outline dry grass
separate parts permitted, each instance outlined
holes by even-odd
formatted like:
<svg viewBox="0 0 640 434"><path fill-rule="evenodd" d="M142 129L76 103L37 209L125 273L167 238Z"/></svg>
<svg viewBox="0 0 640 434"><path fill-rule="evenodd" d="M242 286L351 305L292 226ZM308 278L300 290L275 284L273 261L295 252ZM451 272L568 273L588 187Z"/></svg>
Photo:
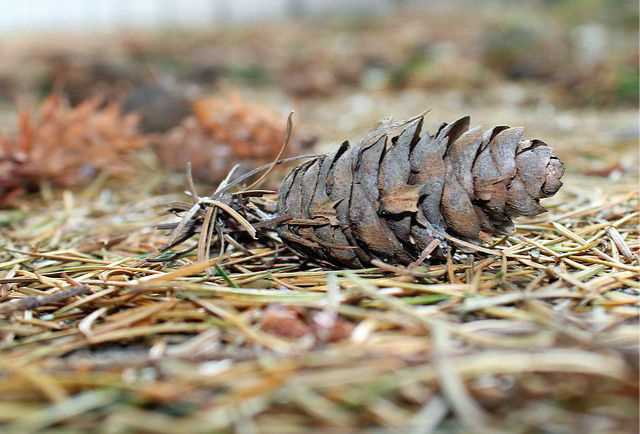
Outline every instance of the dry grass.
<svg viewBox="0 0 640 434"><path fill-rule="evenodd" d="M40 208L35 200L27 212L3 212L5 241L0 266L0 376L0 420L4 432L83 432L100 424L106 433L306 432L307 427L331 434L375 427L384 432L574 432L633 432L637 427L637 375L639 276L638 196L631 185L619 185L604 196L593 195L589 179L568 179L566 192L543 218L522 222L517 233L447 262L415 269L323 270L304 266L284 251L257 247L198 263L193 253L164 264L145 261L167 240L149 225L162 219L158 205L173 197L142 198L158 179L151 178L131 197L95 196L95 187L76 194L66 193L60 207ZM338 324L343 332L332 333Z"/></svg>

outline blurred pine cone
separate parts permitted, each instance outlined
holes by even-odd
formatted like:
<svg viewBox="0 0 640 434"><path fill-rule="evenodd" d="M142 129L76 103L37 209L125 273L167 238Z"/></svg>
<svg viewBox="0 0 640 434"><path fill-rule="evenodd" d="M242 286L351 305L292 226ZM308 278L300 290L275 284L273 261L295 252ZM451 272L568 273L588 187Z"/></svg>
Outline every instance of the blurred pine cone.
<svg viewBox="0 0 640 434"><path fill-rule="evenodd" d="M182 171L190 161L194 177L205 182L217 182L223 179L235 164L240 164L242 169L246 170L271 161L276 157L282 145L284 134L281 117L264 106L248 103L236 96L225 98L209 98L197 100L193 105L194 116L188 117L177 127L168 132L158 143L157 152L161 161L171 169ZM293 154L312 144L313 140L293 140L287 152Z"/></svg>
<svg viewBox="0 0 640 434"><path fill-rule="evenodd" d="M123 115L117 105L103 106L102 100L96 98L88 100L73 108L60 95L53 95L47 98L36 115L25 112L20 114L18 130L13 137L0 137L0 202L6 203L22 191L35 189L43 182L51 182L54 186L67 187L78 186L90 181L99 171L107 171L113 174L121 174L127 171L131 162L128 158L133 151L146 146L146 138L137 131L137 117L133 115Z"/></svg>
<svg viewBox="0 0 640 434"><path fill-rule="evenodd" d="M336 153L311 159L292 170L283 182L279 195L278 210L279 218L278 233L288 246L302 256L324 263L353 268L367 266L374 258L394 263L409 264L418 258L420 253L438 241L441 255L446 245L445 232L468 240L477 241L482 234L510 233L513 229L511 218L523 215L532 216L543 212L538 199L553 195L562 186L563 165L543 141L523 139L523 129L498 126L483 132L478 128L469 129L470 117L464 117L450 124L443 123L435 134L421 133L423 115L403 123L386 122L370 133L356 147L344 142Z"/></svg>

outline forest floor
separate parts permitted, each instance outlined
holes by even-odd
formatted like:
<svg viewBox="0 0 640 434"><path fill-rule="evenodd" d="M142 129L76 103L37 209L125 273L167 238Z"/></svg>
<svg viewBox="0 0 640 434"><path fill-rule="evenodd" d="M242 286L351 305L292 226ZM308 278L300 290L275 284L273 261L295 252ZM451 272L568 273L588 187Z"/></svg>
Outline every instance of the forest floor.
<svg viewBox="0 0 640 434"><path fill-rule="evenodd" d="M342 93L328 98L304 100L295 104L296 123L319 135L318 150L327 151L345 139L357 139L385 115L401 119L428 109L427 128L468 113L477 125L507 124L524 126L529 137L538 137L553 145L568 169L561 192L544 203L551 211L535 218L518 220L517 232L441 263L435 262L411 269L393 267L358 270L327 270L303 263L285 249L253 246L201 264L192 253L166 263L151 262L168 238L153 226L168 219L165 204L184 198L185 176L161 171L150 158L128 183L99 178L82 190L64 191L47 189L23 199L17 208L0 211L0 430L6 433L57 432L147 433L349 433L356 432L451 433L462 432L521 433L632 433L638 431L638 324L640 293L637 112L633 110L559 110L543 101L526 100L539 91L509 85L486 92L481 100L466 100L461 93L409 90L392 93ZM288 110L290 102L275 90L246 91L247 97ZM214 185L198 185L199 192L210 192Z"/></svg>

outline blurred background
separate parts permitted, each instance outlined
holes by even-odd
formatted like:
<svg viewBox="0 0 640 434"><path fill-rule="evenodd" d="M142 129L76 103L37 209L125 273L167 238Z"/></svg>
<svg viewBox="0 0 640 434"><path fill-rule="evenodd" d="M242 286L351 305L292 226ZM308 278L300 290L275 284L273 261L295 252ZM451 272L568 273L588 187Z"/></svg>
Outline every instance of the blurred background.
<svg viewBox="0 0 640 434"><path fill-rule="evenodd" d="M553 85L560 102L570 104L636 104L638 87L638 2L627 0L446 1L442 0L239 0L195 0L183 3L177 0L91 1L74 0L7 2L0 17L3 97L27 90L46 92L56 81L67 86L77 99L87 92L77 81L92 68L103 73L94 75L95 83L109 86L139 83L145 73L165 75L186 83L208 86L227 78L243 85L283 84L294 95L331 93L343 87L377 87L458 88L462 85L479 92L487 84L499 80L543 82Z"/></svg>
<svg viewBox="0 0 640 434"><path fill-rule="evenodd" d="M605 174L634 171L637 163L638 53L638 3L634 0L488 0L483 2L459 0L234 0L135 0L128 2L113 0L35 0L5 3L0 18L0 136L19 135L18 112L29 112L38 120L38 104L53 94L64 97L66 110L99 97L97 108L114 103L125 113L137 113L139 130L165 167L183 170L186 160L198 160L202 180L218 181L233 162L247 160L249 166L269 159L277 152L286 114L295 108L298 139L291 152L300 152L314 144L324 151L345 138L355 138L385 116L401 118L430 109L432 126L468 113L480 124L520 124L553 141L572 169ZM237 137L224 136L232 124Z"/></svg>

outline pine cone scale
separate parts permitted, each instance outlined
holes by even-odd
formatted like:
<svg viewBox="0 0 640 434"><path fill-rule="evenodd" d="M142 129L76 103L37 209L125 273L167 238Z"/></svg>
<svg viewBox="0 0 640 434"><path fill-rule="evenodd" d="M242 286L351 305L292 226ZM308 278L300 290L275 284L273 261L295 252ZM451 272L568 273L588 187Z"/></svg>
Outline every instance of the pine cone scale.
<svg viewBox="0 0 640 434"><path fill-rule="evenodd" d="M511 183L508 188L508 197L506 205L506 211L509 216L514 218L520 215L527 216L534 216L544 212L544 208L539 205L527 192L523 182L518 176L511 181Z"/></svg>
<svg viewBox="0 0 640 434"><path fill-rule="evenodd" d="M405 253L405 249L389 226L387 220L378 218L379 200L380 193L378 187L378 182L380 171L380 165L383 153L387 145L388 137L384 135L377 139L374 144L367 147L358 153L358 159L354 166L354 180L350 200L352 204L350 208L349 222L352 231L357 241L365 246L364 251L373 253L377 257L398 257L405 261L410 261L411 257Z"/></svg>
<svg viewBox="0 0 640 434"><path fill-rule="evenodd" d="M472 173L472 168L475 160L483 141L483 134L479 128L475 128L466 132L450 145L448 153L447 177L455 176L459 183L470 197L474 196L474 187Z"/></svg>
<svg viewBox="0 0 640 434"><path fill-rule="evenodd" d="M336 162L330 171L329 177L332 186L330 196L331 200L336 202L336 217L338 221L334 236L338 244L343 244L352 246L354 255L358 258L359 263L364 264L368 262L368 257L356 242L349 224L349 212L351 204L353 181L353 174L352 170L353 162L354 148L350 147L338 157Z"/></svg>
<svg viewBox="0 0 640 434"><path fill-rule="evenodd" d="M501 175L511 177L515 175L516 166L515 165L515 159L517 148L524 134L524 129L520 127L516 127L512 128L509 128L496 135L490 146L490 150L494 163Z"/></svg>
<svg viewBox="0 0 640 434"><path fill-rule="evenodd" d="M309 237L317 242L320 247L317 252L319 259L324 260L326 256L325 252L331 252L334 262L338 262L344 265L359 263L355 254L344 233L337 228L340 222L337 216L337 209L338 201L333 200L330 195L334 182L332 170L338 158L348 150L348 143L344 142L336 153L331 155L318 157L318 170L311 179L304 180L306 184L315 186L310 193L309 189L306 193L309 200L305 215L317 222L326 222L327 224L312 227L310 232L306 232L304 228L297 228L304 233L308 233ZM283 184L282 191L286 191L290 186Z"/></svg>
<svg viewBox="0 0 640 434"><path fill-rule="evenodd" d="M383 197L392 191L408 183L411 172L410 156L412 148L415 144L421 127L421 122L415 122L402 132L394 146L386 153L384 158L380 165L379 188Z"/></svg>
<svg viewBox="0 0 640 434"><path fill-rule="evenodd" d="M447 137L431 137L426 133L417 144L413 150L410 159L412 167L412 175L410 179L410 184L422 185L420 193L421 202L420 207L425 218L428 221L435 227L444 231L445 225L444 219L440 211L440 204L444 186L446 167L443 157L446 151L447 141Z"/></svg>
<svg viewBox="0 0 640 434"><path fill-rule="evenodd" d="M562 184L560 180L564 172L564 167L561 161L556 156L552 156L547 166L546 177L541 189L544 194L544 197L551 197L561 188Z"/></svg>
<svg viewBox="0 0 640 434"><path fill-rule="evenodd" d="M476 240L480 232L480 227L479 220L476 215L475 207L457 177L447 177L448 181L445 183L441 201L441 208L443 216L447 226L457 234L466 238Z"/></svg>
<svg viewBox="0 0 640 434"><path fill-rule="evenodd" d="M449 181L445 183L441 202L442 213L448 227L463 237L474 240L478 239L480 232L483 228L480 222L485 219L479 216L483 211L477 210L472 201L475 197L472 175L472 166L483 139L483 135L479 128L475 128L460 135L458 139L451 143L446 155L446 179Z"/></svg>

